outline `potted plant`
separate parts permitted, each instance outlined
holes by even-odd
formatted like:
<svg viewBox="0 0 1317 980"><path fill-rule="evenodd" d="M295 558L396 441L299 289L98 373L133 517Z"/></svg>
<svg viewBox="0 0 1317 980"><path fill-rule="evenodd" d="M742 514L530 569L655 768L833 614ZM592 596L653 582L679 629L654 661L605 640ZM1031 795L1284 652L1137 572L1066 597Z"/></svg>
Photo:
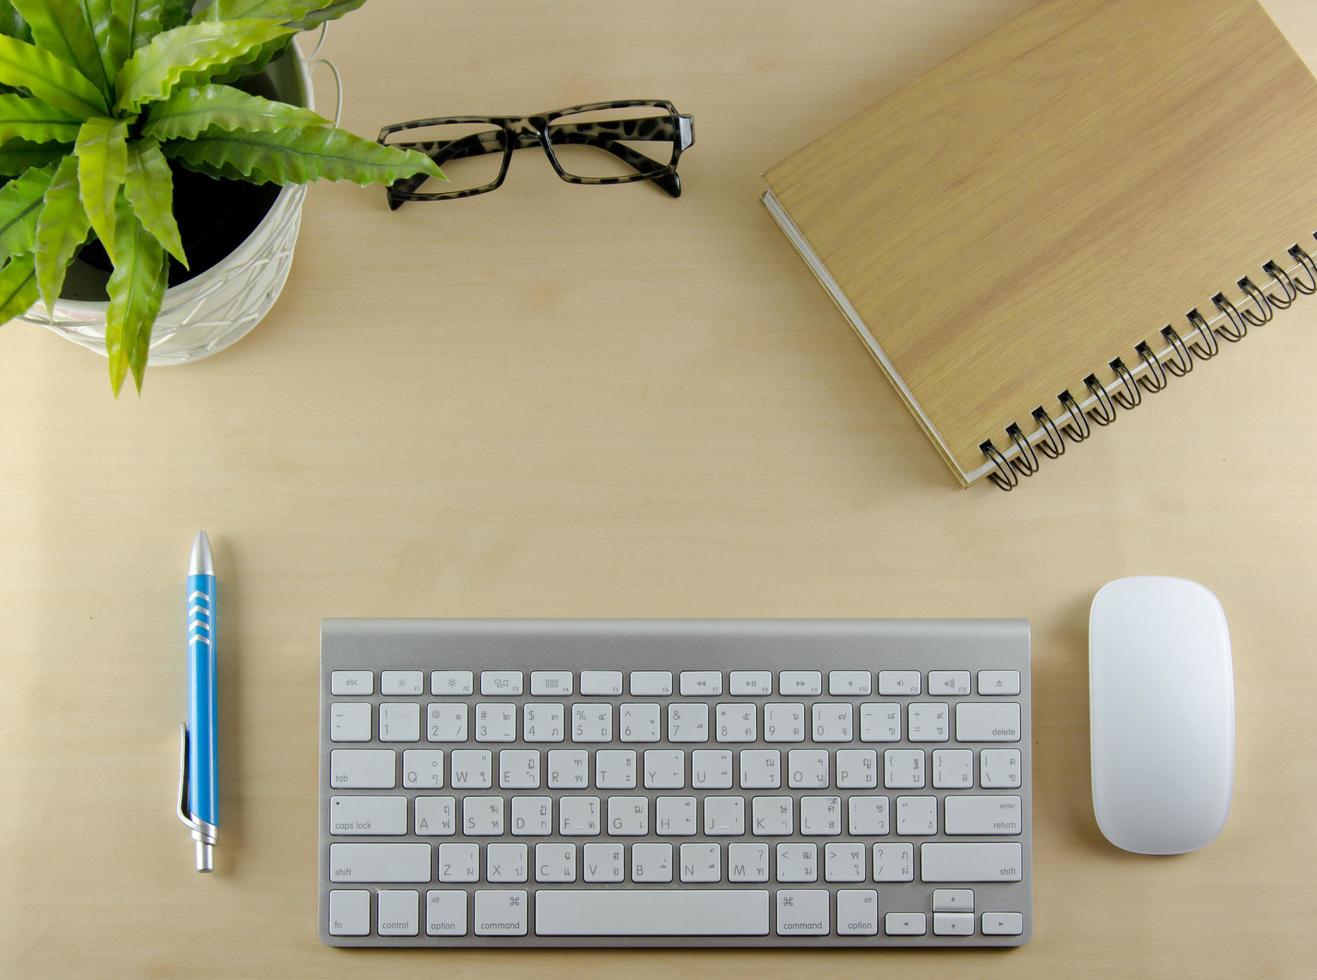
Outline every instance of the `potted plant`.
<svg viewBox="0 0 1317 980"><path fill-rule="evenodd" d="M171 332L198 335L203 356L240 337L270 308L287 274L305 183L318 178L382 184L422 173L443 177L425 154L377 144L344 131L311 110L305 64L290 39L294 34L358 8L365 0L218 0L194 7L192 0L0 0L0 210L0 323L26 313L31 320L65 326L67 335L106 352L115 395L130 372L139 391L158 319L171 318Z"/></svg>

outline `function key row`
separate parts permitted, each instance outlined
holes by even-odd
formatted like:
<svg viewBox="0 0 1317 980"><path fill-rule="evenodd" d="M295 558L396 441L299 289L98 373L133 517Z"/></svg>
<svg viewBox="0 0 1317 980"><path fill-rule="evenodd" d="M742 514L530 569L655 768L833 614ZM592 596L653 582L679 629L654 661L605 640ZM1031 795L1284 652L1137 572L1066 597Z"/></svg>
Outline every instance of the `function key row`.
<svg viewBox="0 0 1317 980"><path fill-rule="evenodd" d="M581 670L578 693L573 671L530 671L531 696L621 696L624 692L624 678L621 670ZM775 694L772 670L733 670L727 674L727 691L731 696L764 697ZM834 697L863 697L873 694L873 672L860 670L834 670L827 672L827 694ZM682 697L716 697L724 695L724 673L717 670L679 671L678 688ZM778 673L776 694L783 696L819 696L823 694L823 671L813 670L783 670ZM917 670L885 670L877 672L877 692L884 696L917 696L925 692L922 673ZM430 673L431 696L469 696L475 693L475 673L469 670L437 670ZM629 695L665 698L673 693L673 672L657 670L636 670L629 674ZM424 672L417 670L381 670L379 694L387 696L418 696L424 694ZM512 670L486 670L479 673L480 696L523 696L523 672ZM971 671L967 670L932 670L927 673L927 694L947 696L971 695ZM1015 670L981 670L977 672L977 693L981 696L1019 696L1020 672ZM331 673L331 693L335 696L366 696L374 694L374 676L371 670L336 670Z"/></svg>

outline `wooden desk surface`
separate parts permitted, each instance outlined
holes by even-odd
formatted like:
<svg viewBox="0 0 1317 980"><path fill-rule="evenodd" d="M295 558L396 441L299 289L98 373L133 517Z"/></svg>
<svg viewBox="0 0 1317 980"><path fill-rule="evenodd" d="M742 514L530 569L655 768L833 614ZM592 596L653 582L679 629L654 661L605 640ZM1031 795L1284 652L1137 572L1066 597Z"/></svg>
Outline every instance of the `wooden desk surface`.
<svg viewBox="0 0 1317 980"><path fill-rule="evenodd" d="M687 192L676 202L646 187L568 187L533 153L518 155L507 185L492 197L386 211L381 191L326 184L311 190L289 287L268 320L232 350L194 366L150 371L144 396L110 400L102 361L40 330L9 326L0 344L0 972L10 976L411 976L588 972L799 976L809 970L939 976L1300 975L1316 952L1317 760L1313 746L1317 445L1309 376L1317 356L1317 299L1307 299L1006 496L986 487L962 492L757 201L758 173L796 146L1002 23L1028 0L796 0L444 4L378 0L333 29L326 50L347 76L346 125L371 135L382 122L446 112L527 112L601 98L657 95L696 115L698 143L681 164ZM1036 939L1009 953L351 953L322 948L315 935L316 728L319 619L332 616L1028 616L1034 633ZM1223 836L1203 853L1172 859L1135 858L1108 847L1094 826L1088 789L1086 619L1091 594L1111 577L1171 573L1204 581L1223 599L1233 631L1239 736L1235 807ZM210 531L222 577L223 840L213 878L191 872L191 845L172 814L183 681L179 585L196 528ZM1317 64L1317 8L1302 0L1266 2L1308 64Z"/></svg>

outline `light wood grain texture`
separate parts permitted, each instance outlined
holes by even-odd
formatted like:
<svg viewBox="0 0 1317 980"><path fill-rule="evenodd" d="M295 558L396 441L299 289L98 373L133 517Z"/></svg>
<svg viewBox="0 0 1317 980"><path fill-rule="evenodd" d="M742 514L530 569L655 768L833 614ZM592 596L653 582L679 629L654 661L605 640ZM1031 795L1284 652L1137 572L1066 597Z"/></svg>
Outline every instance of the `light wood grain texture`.
<svg viewBox="0 0 1317 980"><path fill-rule="evenodd" d="M42 331L8 326L0 334L0 969L8 977L857 976L1304 976L1312 971L1317 760L1313 747L1317 445L1310 366L1317 358L1317 300L1308 301L1011 493L960 490L756 199L763 169L1021 12L1025 0L684 3L528 2L461 5L376 0L332 30L326 49L346 74L345 124L364 134L391 120L448 112L526 112L598 98L658 95L695 114L698 143L681 162L687 193L676 202L646 187L571 188L533 153L518 153L505 188L484 198L386 211L382 192L335 185L312 188L289 287L266 322L231 350L191 367L149 371L143 397L108 398L104 362ZM1028 616L1034 637L1036 939L1017 953L704 954L675 951L538 953L352 953L322 948L314 932L318 622L337 616ZM1093 592L1109 578L1136 573L1183 574L1213 587L1228 610L1235 647L1240 755L1234 809L1222 838L1197 855L1165 860L1136 858L1107 847L1093 824L1088 789L1085 617ZM222 833L218 875L195 875L190 842L172 813L184 681L181 577L197 528L210 532L221 576ZM1304 0L1272 0L1267 6L1310 64L1317 62L1317 10Z"/></svg>
<svg viewBox="0 0 1317 980"><path fill-rule="evenodd" d="M1302 242L1313 252L1317 202L1317 82L1255 0L1052 0L1037 7L770 169L767 182L857 310L942 441L947 461L962 480L984 467L983 440L1011 447L1004 430L1014 421L1032 434L1036 406L1061 419L1060 391L1086 400L1085 377L1116 385L1109 362L1118 357L1138 369L1137 343L1167 348L1159 333L1167 323L1189 337L1185 313L1196 307L1215 318L1211 297L1221 290L1248 306L1235 283L1246 274L1266 285L1262 264Z"/></svg>

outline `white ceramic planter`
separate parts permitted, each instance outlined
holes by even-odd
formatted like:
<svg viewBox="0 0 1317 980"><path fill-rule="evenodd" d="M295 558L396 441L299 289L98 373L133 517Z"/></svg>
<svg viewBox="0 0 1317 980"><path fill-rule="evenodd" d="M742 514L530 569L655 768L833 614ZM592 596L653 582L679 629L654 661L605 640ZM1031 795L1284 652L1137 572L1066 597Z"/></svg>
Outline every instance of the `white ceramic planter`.
<svg viewBox="0 0 1317 980"><path fill-rule="evenodd" d="M186 364L222 350L245 336L264 318L283 288L291 266L306 190L305 185L287 185L281 189L269 211L247 239L222 261L188 281L167 289L152 334L149 365ZM104 356L107 303L59 299L50 318L44 303L38 302L21 319L40 326ZM314 109L314 99L306 60L293 43L286 54L268 68L282 99Z"/></svg>

